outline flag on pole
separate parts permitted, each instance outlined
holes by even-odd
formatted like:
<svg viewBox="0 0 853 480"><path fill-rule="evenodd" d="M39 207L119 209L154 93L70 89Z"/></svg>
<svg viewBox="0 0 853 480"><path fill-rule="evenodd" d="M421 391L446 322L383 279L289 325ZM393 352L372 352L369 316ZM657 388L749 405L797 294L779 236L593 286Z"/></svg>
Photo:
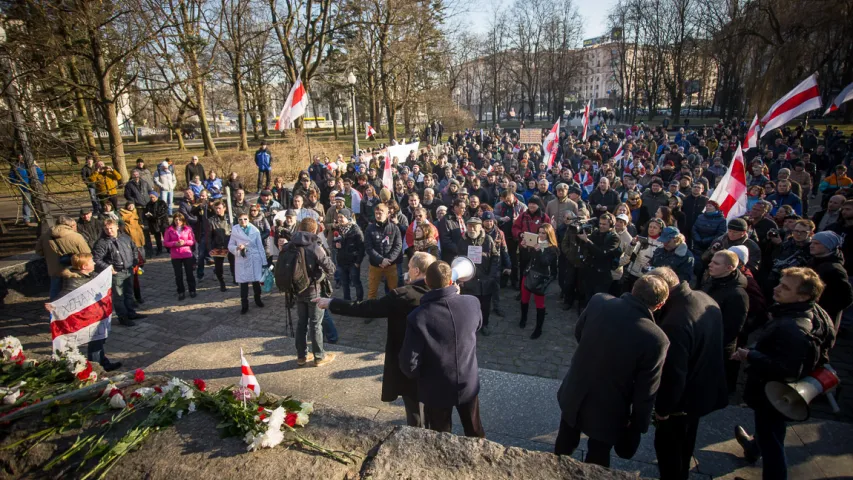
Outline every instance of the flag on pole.
<svg viewBox="0 0 853 480"><path fill-rule="evenodd" d="M583 117L583 129L581 141L585 141L587 137L587 133L589 124L590 106L590 102L589 100L585 107Z"/></svg>
<svg viewBox="0 0 853 480"><path fill-rule="evenodd" d="M106 339L110 330L113 307L111 294L112 290L112 273L110 269L106 269L92 280L57 300L49 304L51 313L50 324L53 350L65 350L67 345L77 346L86 344L94 340Z"/></svg>
<svg viewBox="0 0 853 480"><path fill-rule="evenodd" d="M824 114L825 115L835 111L840 107L840 105L848 101L853 100L853 82L844 88L834 100L828 108Z"/></svg>
<svg viewBox="0 0 853 480"><path fill-rule="evenodd" d="M253 392L257 398L261 394L261 388L250 366L244 356L242 348L240 349L241 363L241 375L240 386L247 388Z"/></svg>
<svg viewBox="0 0 853 480"><path fill-rule="evenodd" d="M304 114L306 110L308 101L308 95L302 83L301 78L297 77L297 79L289 93L275 125L276 131L282 131L287 128L291 128L296 119Z"/></svg>
<svg viewBox="0 0 853 480"><path fill-rule="evenodd" d="M389 191L393 192L393 183L392 164L391 166L392 158L390 152L386 155L385 159L382 178L383 187L387 188Z"/></svg>
<svg viewBox="0 0 853 480"><path fill-rule="evenodd" d="M369 138L375 135L376 135L376 130L368 123L366 123L366 140L371 139Z"/></svg>
<svg viewBox="0 0 853 480"><path fill-rule="evenodd" d="M552 168L554 162L559 148L559 133L560 121L559 117L544 140L542 145L543 155L543 159L547 158L548 169Z"/></svg>
<svg viewBox="0 0 853 480"><path fill-rule="evenodd" d="M731 163L726 173L719 182L710 199L718 204L722 213L726 219L730 219L740 217L747 213L747 192L745 166L742 148L737 148Z"/></svg>
<svg viewBox="0 0 853 480"><path fill-rule="evenodd" d="M758 146L758 131L757 133L758 125L758 114L756 114L747 132L743 142L744 151Z"/></svg>
<svg viewBox="0 0 853 480"><path fill-rule="evenodd" d="M620 141L619 145L613 157L614 162L619 162L623 159L624 155L623 146L624 141Z"/></svg>
<svg viewBox="0 0 853 480"><path fill-rule="evenodd" d="M820 108L822 104L817 82L817 74L815 73L806 79L780 99L774 104L761 120L763 125L763 129L760 135L762 137L767 133L775 129L783 126L789 121L804 113Z"/></svg>

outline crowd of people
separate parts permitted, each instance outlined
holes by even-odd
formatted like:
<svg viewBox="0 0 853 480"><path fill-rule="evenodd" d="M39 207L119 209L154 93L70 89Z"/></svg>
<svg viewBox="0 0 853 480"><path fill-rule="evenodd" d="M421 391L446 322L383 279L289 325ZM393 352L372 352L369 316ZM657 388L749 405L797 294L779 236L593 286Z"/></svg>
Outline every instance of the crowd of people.
<svg viewBox="0 0 853 480"><path fill-rule="evenodd" d="M590 437L588 461L607 465L611 448L628 455L655 415L659 462L663 478L686 478L699 418L726 404L746 363L746 401L755 411L755 439L740 428L738 437L751 460L763 455L765 478L784 478L784 418L765 401L762 385L771 380L795 380L826 359L837 332L849 329L853 296L849 275L853 252L853 181L847 175L853 144L836 129L785 128L767 133L758 147L745 151L749 212L742 218L727 218L710 194L725 174L748 124L735 120L672 132L639 124L610 132L601 121L584 141L570 128L561 129L553 165L538 146L520 144L517 132L500 129L452 132L446 139L431 125L429 144L392 161L393 183L383 184L383 151L366 151L349 159L316 157L291 188L273 174L273 156L263 145L256 153L258 199L250 202L237 173L222 179L194 158L185 167L183 194L174 213L175 166L166 159L152 173L140 159L124 186L124 207L119 209L120 174L89 159L82 173L93 200L76 221L66 217L39 241L46 256L58 262L50 272L52 299L62 291L70 254L92 252L96 271L113 268L115 305L120 322L131 326L141 299L137 273L147 257L170 251L179 301L194 296L206 266L212 266L221 290L225 291L224 262L228 259L232 280L240 284L242 314L248 312L250 282L257 307L263 307L261 283L272 266L277 284L296 308L298 365L323 365L335 359L322 345L337 336L329 313L389 319L383 400L404 399L409 423L449 431L450 407L458 407L467 434L483 436L477 400L476 335L489 336L495 319L508 313L499 290L516 290L518 328L527 329L531 297L536 309L534 341L546 331L546 293L559 290L561 308L581 313L575 334L580 344L559 395L563 415L556 453L571 453L583 432ZM473 278L456 286L449 282L449 264L460 255L475 263ZM455 353L467 359L451 377L444 357ZM82 237L67 248L60 242L71 230ZM820 335L820 356L807 348ZM617 343L624 354L614 360L609 353ZM341 289L343 299L331 300L334 289ZM593 379L614 378L605 385Z"/></svg>

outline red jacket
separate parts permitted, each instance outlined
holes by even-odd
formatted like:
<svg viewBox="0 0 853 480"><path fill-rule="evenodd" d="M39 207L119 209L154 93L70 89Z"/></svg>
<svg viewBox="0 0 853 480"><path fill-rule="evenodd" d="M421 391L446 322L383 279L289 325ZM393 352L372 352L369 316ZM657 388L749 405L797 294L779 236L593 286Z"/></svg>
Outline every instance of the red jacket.
<svg viewBox="0 0 853 480"><path fill-rule="evenodd" d="M543 210L539 215L533 216L528 209L517 218L513 224L512 233L514 238L520 240L524 232L537 233L540 226L547 223L550 223L550 218Z"/></svg>

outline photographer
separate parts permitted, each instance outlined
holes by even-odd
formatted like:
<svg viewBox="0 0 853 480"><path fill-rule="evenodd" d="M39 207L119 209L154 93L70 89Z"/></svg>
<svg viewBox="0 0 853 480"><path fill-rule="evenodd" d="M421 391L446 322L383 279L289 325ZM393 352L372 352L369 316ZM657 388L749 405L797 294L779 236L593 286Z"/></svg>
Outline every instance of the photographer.
<svg viewBox="0 0 853 480"><path fill-rule="evenodd" d="M759 263L761 256L760 249L756 243L748 238L748 223L742 218L735 218L728 221L727 232L714 240L710 248L702 254L701 259L706 267L709 264L714 254L718 251L727 249L733 246L741 245L746 246L749 253L749 262L746 266L755 274L758 270Z"/></svg>
<svg viewBox="0 0 853 480"><path fill-rule="evenodd" d="M588 228L589 224L578 233L577 238L581 246L580 258L582 262L581 275L582 275L585 297L583 301L583 307L596 293L608 293L613 280L611 271L617 266L616 261L620 255L620 237L613 231L615 224L615 217L606 211L598 219L598 230L592 231Z"/></svg>
<svg viewBox="0 0 853 480"><path fill-rule="evenodd" d="M564 283L560 286L563 290L564 310L569 310L573 304L575 300L583 295L580 273L583 266L581 251L581 243L577 237L580 232L580 226L589 221L589 216L586 210L581 210L576 218L571 220L568 224L566 230L560 242L560 250L562 254L566 259L566 269ZM578 305L579 312L583 302L579 300Z"/></svg>
<svg viewBox="0 0 853 480"><path fill-rule="evenodd" d="M550 223L550 218L544 212L544 208L540 197L533 195L528 201L528 209L518 216L512 226L512 236L519 244L519 271L522 275L526 269L530 259L534 247L525 246L523 241L524 233L533 233L538 234L539 228L542 224Z"/></svg>
<svg viewBox="0 0 853 480"><path fill-rule="evenodd" d="M232 230L231 236L228 245L228 249L235 257L236 280L240 284L241 306L241 314L246 314L249 308L248 295L248 284L252 283L255 304L259 307L264 307L261 297L261 282L267 259L260 231L254 225L250 223L248 214L244 213L238 217L238 226Z"/></svg>
<svg viewBox="0 0 853 480"><path fill-rule="evenodd" d="M810 220L797 220L791 232L791 236L783 240L780 235L770 235L770 240L773 244L772 251L773 264L770 272L764 284L764 294L768 297L772 296L772 290L778 283L783 270L790 267L806 266L811 258L810 245L815 224Z"/></svg>
<svg viewBox="0 0 853 480"><path fill-rule="evenodd" d="M654 218L647 223L648 237L637 236L632 241L632 251L629 263L625 269L622 279L622 292L627 293L631 292L634 284L638 279L644 275L644 271L650 263L655 251L663 245L659 240L661 234L665 227L664 222L660 219Z"/></svg>
<svg viewBox="0 0 853 480"><path fill-rule="evenodd" d="M654 268L661 267L669 267L676 273L681 281L691 282L693 279L694 258L687 247L685 238L676 227L669 226L664 228L659 238L662 248L658 248L654 253L649 265Z"/></svg>
<svg viewBox="0 0 853 480"><path fill-rule="evenodd" d="M297 229L297 218L298 214L296 210L292 209L288 209L288 210L277 213L274 218L274 223L273 232L275 244L279 251L284 248L284 245L291 240L293 234Z"/></svg>
<svg viewBox="0 0 853 480"><path fill-rule="evenodd" d="M89 180L94 187L98 199L102 205L108 201L113 204L113 210L118 210L117 189L119 183L122 178L119 172L99 161L96 165L97 167L96 172L89 177Z"/></svg>
<svg viewBox="0 0 853 480"><path fill-rule="evenodd" d="M523 273L521 284L521 320L518 327L525 328L527 320L530 298L533 294L537 312L536 326L530 338L535 339L540 338L546 313L544 296L549 284L557 275L558 252L555 232L551 224L544 224L539 227L537 234L537 247L532 251L529 266Z"/></svg>

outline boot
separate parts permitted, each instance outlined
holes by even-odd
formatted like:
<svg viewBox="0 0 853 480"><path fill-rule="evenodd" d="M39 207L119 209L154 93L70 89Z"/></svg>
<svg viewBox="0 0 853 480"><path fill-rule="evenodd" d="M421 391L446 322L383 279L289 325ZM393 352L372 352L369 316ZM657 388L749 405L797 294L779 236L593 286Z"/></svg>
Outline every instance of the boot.
<svg viewBox="0 0 853 480"><path fill-rule="evenodd" d="M546 311L543 307L542 309L537 308L536 310L537 316L536 321L536 325L534 330L530 337L532 339L536 339L540 337L542 333L542 327L544 322Z"/></svg>
<svg viewBox="0 0 853 480"><path fill-rule="evenodd" d="M264 306L264 304L261 299L260 295L255 295L254 298L255 303L258 307L263 308Z"/></svg>
<svg viewBox="0 0 853 480"><path fill-rule="evenodd" d="M521 303L521 319L519 323L519 327L523 329L524 328L526 327L527 320L529 308L529 303Z"/></svg>
<svg viewBox="0 0 853 480"><path fill-rule="evenodd" d="M261 293L262 293L260 284L257 282L253 282L253 286L254 300L255 303L258 307L263 308L264 304L261 299Z"/></svg>
<svg viewBox="0 0 853 480"><path fill-rule="evenodd" d="M241 314L245 314L248 312L249 306L248 299L241 299Z"/></svg>
<svg viewBox="0 0 853 480"><path fill-rule="evenodd" d="M743 449L745 459L750 463L756 463L761 457L761 453L756 441L753 436L750 435L739 425L735 427L735 437L737 442Z"/></svg>
<svg viewBox="0 0 853 480"><path fill-rule="evenodd" d="M220 289L221 292L225 292L227 290L225 282L223 277L218 277L218 278Z"/></svg>

